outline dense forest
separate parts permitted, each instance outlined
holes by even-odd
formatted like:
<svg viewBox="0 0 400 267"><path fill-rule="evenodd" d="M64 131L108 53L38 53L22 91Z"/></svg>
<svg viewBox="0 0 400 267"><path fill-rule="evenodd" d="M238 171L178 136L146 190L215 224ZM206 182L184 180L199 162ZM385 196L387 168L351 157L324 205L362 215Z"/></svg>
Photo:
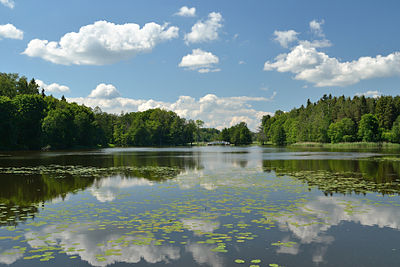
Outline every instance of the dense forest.
<svg viewBox="0 0 400 267"><path fill-rule="evenodd" d="M160 109L152 109L142 112L123 113L118 115L102 112L100 108L92 109L83 105L67 102L63 96L60 100L52 96L46 96L43 89L39 92L40 88L33 78L29 82L26 77L15 74L0 73L0 149L58 149L82 147L107 146L111 144L119 146L158 146L181 145L218 140L222 138L220 131L212 128L203 128L204 123L200 120L194 121L181 118L174 112ZM247 144L249 141L239 142L243 139L230 139L226 141L234 140L233 144ZM244 127L249 131L246 125L242 123L240 129Z"/></svg>
<svg viewBox="0 0 400 267"><path fill-rule="evenodd" d="M306 106L295 108L288 112L276 111L274 116L267 115L263 117L259 134L260 140L264 142L271 142L278 145L292 144L298 142L315 142L326 143L355 142L359 141L366 142L387 142L400 143L400 96L382 96L378 98L367 98L363 96L356 96L352 98L343 96L335 97L325 95L314 104L309 99Z"/></svg>
<svg viewBox="0 0 400 267"><path fill-rule="evenodd" d="M252 135L246 124L247 123L242 122L238 124L229 128L225 128L221 131L219 139L223 141L230 142L231 144L238 145L247 145L252 143Z"/></svg>
<svg viewBox="0 0 400 267"><path fill-rule="evenodd" d="M204 122L200 120L194 121L181 118L174 112L160 109L151 109L146 111L115 114L104 113L98 108L92 109L83 105L67 102L63 96L60 100L52 96L47 96L43 89L39 92L39 87L35 80L14 74L0 73L0 149L60 149L76 147L89 147L114 145L119 146L163 146L192 144L194 142L206 142L218 140L227 141L235 145L247 145L252 143L253 135L244 122L221 131L211 128L203 128ZM343 142L385 142L400 143L400 96L382 96L378 98L367 98L363 96L347 97L343 96L335 97L325 95L314 104L308 99L306 106L295 108L288 112L276 111L274 116L267 115L262 118L258 139L261 143L270 142L277 145L284 145L302 142L336 143Z"/></svg>
<svg viewBox="0 0 400 267"><path fill-rule="evenodd" d="M154 109L143 112L135 112L118 115L108 114L97 108L93 110L85 106L67 102L64 97L60 100L50 96L46 96L43 89L39 94L39 87L33 79L28 82L27 77L20 77L16 74L10 74L0 73L0 149L39 149L44 147L53 148L92 147L92 146L114 144L121 146L182 145L193 142L197 130L195 122L183 119L173 112L159 109Z"/></svg>

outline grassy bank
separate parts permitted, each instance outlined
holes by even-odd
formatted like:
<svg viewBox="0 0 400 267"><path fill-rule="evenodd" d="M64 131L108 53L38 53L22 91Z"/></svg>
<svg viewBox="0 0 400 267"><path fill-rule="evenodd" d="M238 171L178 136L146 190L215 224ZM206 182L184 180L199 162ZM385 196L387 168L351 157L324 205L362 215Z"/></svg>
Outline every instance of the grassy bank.
<svg viewBox="0 0 400 267"><path fill-rule="evenodd" d="M289 147L299 147L314 148L312 147L318 148L322 148L343 149L391 149L400 150L400 144L383 142L357 142L335 143L336 144L329 143L325 143L307 142L303 142L301 143L297 143L289 145Z"/></svg>

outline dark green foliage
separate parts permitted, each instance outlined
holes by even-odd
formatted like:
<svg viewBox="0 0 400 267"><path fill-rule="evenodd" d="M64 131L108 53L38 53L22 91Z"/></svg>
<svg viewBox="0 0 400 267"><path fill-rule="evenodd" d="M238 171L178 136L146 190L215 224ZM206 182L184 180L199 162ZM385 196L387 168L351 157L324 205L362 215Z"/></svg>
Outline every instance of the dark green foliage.
<svg viewBox="0 0 400 267"><path fill-rule="evenodd" d="M56 103L53 99L47 102L56 106L48 107L48 112L42 123L43 139L43 145L49 145L54 148L65 148L77 146L84 146L89 147L98 144L102 144L101 140L97 139L96 133L98 132L100 128L96 122L93 111L89 108L72 103L56 100Z"/></svg>
<svg viewBox="0 0 400 267"><path fill-rule="evenodd" d="M224 141L229 142L235 145L247 145L252 143L252 135L245 122L242 122L238 124L229 128L225 128L221 131L220 136L220 140Z"/></svg>
<svg viewBox="0 0 400 267"><path fill-rule="evenodd" d="M0 149L40 149L41 147L60 148L103 146L110 144L116 144L122 146L146 146L179 145L192 143L196 132L198 137L204 140L216 137L220 131L213 129L199 129L203 125L203 121L187 121L173 112L159 109L154 109L143 112L135 112L124 114L119 116L102 112L99 108L92 109L75 103L68 103L63 95L61 101L51 96L45 96L44 90L39 95L39 87L33 78L29 83L26 77L15 74L0 73Z"/></svg>
<svg viewBox="0 0 400 267"><path fill-rule="evenodd" d="M114 127L113 138L116 144L120 146L154 146L177 145L181 145L191 143L194 141L194 134L197 130L197 125L192 121L187 121L184 119L179 117L175 112L158 109L153 109L142 112L135 112L123 114L117 118Z"/></svg>
<svg viewBox="0 0 400 267"><path fill-rule="evenodd" d="M96 144L95 139L96 127L94 122L95 120L93 112L90 108L82 105L77 105L76 103L68 104L68 109L70 109L73 116L73 120L74 142L76 145L85 146L92 146Z"/></svg>
<svg viewBox="0 0 400 267"><path fill-rule="evenodd" d="M227 128L225 128L221 131L220 136L220 140L228 142L230 142L230 136L229 129Z"/></svg>
<svg viewBox="0 0 400 267"><path fill-rule="evenodd" d="M277 126L273 128L272 137L272 141L275 145L282 146L286 144L286 135L283 126L279 125L277 125Z"/></svg>
<svg viewBox="0 0 400 267"><path fill-rule="evenodd" d="M10 99L10 98L4 96L0 96L0 148L4 148L2 149L8 148L14 146L16 141L15 136L16 128L14 124L14 118L16 114L16 110L15 106Z"/></svg>
<svg viewBox="0 0 400 267"><path fill-rule="evenodd" d="M396 110L394 104L393 99L390 95L385 97L380 97L377 101L376 107L375 110L375 114L379 123L379 127L386 129L391 129L393 123L396 118Z"/></svg>
<svg viewBox="0 0 400 267"><path fill-rule="evenodd" d="M328 135L332 143L347 142L355 141L356 126L354 122L349 118L343 118L343 119L335 123L331 123L328 130Z"/></svg>
<svg viewBox="0 0 400 267"><path fill-rule="evenodd" d="M358 138L363 141L366 142L375 142L379 141L380 137L378 124L378 120L375 115L370 114L366 114L361 117L361 119L359 125L358 134Z"/></svg>
<svg viewBox="0 0 400 267"><path fill-rule="evenodd" d="M22 76L18 81L16 85L16 88L17 94L39 94L39 85L37 85L35 79L31 79L31 80L28 84L27 78L24 76Z"/></svg>
<svg viewBox="0 0 400 267"><path fill-rule="evenodd" d="M50 145L56 148L62 148L71 147L73 144L73 139L74 133L72 132L73 128L73 118L72 114L69 109L65 108L61 109L56 109L50 110L48 114L44 119L42 124L42 128L44 133L45 139L45 143Z"/></svg>
<svg viewBox="0 0 400 267"><path fill-rule="evenodd" d="M297 131L295 134L291 133L294 129L293 125L294 121L288 117L288 114L278 110L273 118L269 115L264 116L262 122L262 126L264 126L264 130L265 138L266 139L277 145L284 145L287 143L286 136L289 135L289 138L292 138L292 135L297 135ZM286 126L286 131L285 129Z"/></svg>
<svg viewBox="0 0 400 267"><path fill-rule="evenodd" d="M252 143L252 135L250 131L247 126L247 124L243 122L242 121L239 125L240 136L239 139L239 144L243 144L247 145Z"/></svg>
<svg viewBox="0 0 400 267"><path fill-rule="evenodd" d="M214 128L202 128L204 124L205 123L201 120L197 120L194 122L196 127L195 141L198 142L207 142L214 141L218 140L220 132L220 131Z"/></svg>
<svg viewBox="0 0 400 267"><path fill-rule="evenodd" d="M13 98L17 93L17 83L18 75L16 74L12 74L0 73L0 96L6 96L10 98Z"/></svg>
<svg viewBox="0 0 400 267"><path fill-rule="evenodd" d="M217 129L213 128L200 128L199 133L199 142L207 142L214 141L218 140L220 133L221 132Z"/></svg>
<svg viewBox="0 0 400 267"><path fill-rule="evenodd" d="M261 145L263 145L268 141L267 138L266 134L264 132L263 128L260 126L258 129L257 133L255 133L255 136L254 136L257 141L260 142Z"/></svg>
<svg viewBox="0 0 400 267"><path fill-rule="evenodd" d="M271 126L275 120L275 118L274 118L269 115L266 115L262 117L261 127L264 133L266 141L269 141L270 139L270 130Z"/></svg>
<svg viewBox="0 0 400 267"><path fill-rule="evenodd" d="M96 142L94 142L103 146L114 143L113 133L114 131L114 126L117 119L117 115L111 114L105 113L107 112L102 112L100 108L96 107L93 111L94 113L96 128L95 138Z"/></svg>
<svg viewBox="0 0 400 267"><path fill-rule="evenodd" d="M330 142L334 143L343 142L349 142L370 140L375 142L383 140L384 141L399 142L395 137L394 121L400 114L400 96L382 96L378 98L368 98L356 96L352 98L343 96L337 97L328 96L324 95L320 100L314 103L308 100L306 107L295 108L288 112L276 111L275 116L265 115L260 123L264 133L263 140L269 141L278 144L278 140L282 140L285 135L285 144L292 144L298 142L319 142L323 143ZM368 122L373 124L368 128L363 128L360 133L359 126L364 114L371 114L375 117L377 124L372 123L372 121L364 122L363 127Z"/></svg>
<svg viewBox="0 0 400 267"><path fill-rule="evenodd" d="M196 138L196 142L200 142L200 130L203 126L204 125L204 121L200 120L197 120L195 121L197 129Z"/></svg>
<svg viewBox="0 0 400 267"><path fill-rule="evenodd" d="M90 108L74 103L59 100L51 96L31 95L17 95L12 99L0 95L0 148L5 149L38 149L48 145L52 148L89 147L97 145L106 145L113 143L122 146L148 146L171 145L181 145L192 143L197 129L195 122L180 118L176 113L159 109L154 109L143 112L135 112L124 114L120 116L105 113L98 109L93 112ZM215 134L213 130L208 129L207 131Z"/></svg>
<svg viewBox="0 0 400 267"><path fill-rule="evenodd" d="M400 143L400 115L399 115L393 125L391 133L391 139L390 141L394 143Z"/></svg>
<svg viewBox="0 0 400 267"><path fill-rule="evenodd" d="M196 130L196 125L194 121L193 120L189 120L185 126L183 130L184 139L184 143L186 144L190 143L192 146L192 142L194 141L194 134Z"/></svg>
<svg viewBox="0 0 400 267"><path fill-rule="evenodd" d="M14 122L17 128L17 132L16 136L17 140L17 145L22 148L31 149L36 149L40 148L41 142L42 133L41 128L41 121L45 116L45 112L46 104L43 98L39 95L18 95L11 100L16 109L16 114Z"/></svg>
<svg viewBox="0 0 400 267"><path fill-rule="evenodd" d="M19 75L17 74L12 74L0 73L0 96L6 96L12 98L16 96L16 95L27 94L39 94L39 86L35 81L35 79L31 79L30 83L25 76L19 77Z"/></svg>

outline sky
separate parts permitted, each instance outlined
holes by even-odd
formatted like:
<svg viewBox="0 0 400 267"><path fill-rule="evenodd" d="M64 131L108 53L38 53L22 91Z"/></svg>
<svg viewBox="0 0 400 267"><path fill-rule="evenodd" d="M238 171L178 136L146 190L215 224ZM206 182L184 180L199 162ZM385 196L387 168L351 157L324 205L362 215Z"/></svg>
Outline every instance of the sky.
<svg viewBox="0 0 400 267"><path fill-rule="evenodd" d="M375 1L313 0L219 0L178 1L174 0L100 0L40 1L0 0L0 72L13 73L36 79L47 95L64 96L70 101L92 107L98 106L104 111L114 113L141 111L152 108L162 108L173 111L185 119L203 120L206 127L225 128L245 120L251 130L256 130L263 115L272 114L277 110L289 111L306 103L308 99L315 102L325 94L350 96L361 95L376 97L383 95L398 95L400 91L400 36L398 28L400 24L400 1L394 0Z"/></svg>

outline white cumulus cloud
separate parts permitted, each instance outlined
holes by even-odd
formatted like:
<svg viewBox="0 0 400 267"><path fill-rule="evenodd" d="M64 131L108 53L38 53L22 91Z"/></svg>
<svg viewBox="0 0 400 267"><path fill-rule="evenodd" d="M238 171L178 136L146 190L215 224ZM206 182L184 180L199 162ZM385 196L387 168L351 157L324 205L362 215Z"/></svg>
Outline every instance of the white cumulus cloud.
<svg viewBox="0 0 400 267"><path fill-rule="evenodd" d="M297 36L299 33L293 30L290 30L286 31L274 31L274 36L275 36L274 40L278 42L282 47L287 48L289 44L293 42L298 40Z"/></svg>
<svg viewBox="0 0 400 267"><path fill-rule="evenodd" d="M191 32L185 35L184 39L187 44L192 43L209 42L218 39L218 31L222 26L222 21L223 19L221 13L213 12L208 15L208 19L205 21L199 21L191 27Z"/></svg>
<svg viewBox="0 0 400 267"><path fill-rule="evenodd" d="M68 86L57 84L59 83L53 83L49 85L40 80L36 80L36 82L39 86L39 87L44 89L46 91L44 92L57 93L65 93L70 92L70 88Z"/></svg>
<svg viewBox="0 0 400 267"><path fill-rule="evenodd" d="M319 48L329 47L333 45L332 44L329 40L325 39L321 39L323 40L315 40L311 41L305 40L300 40L299 43L300 44L306 47L310 47Z"/></svg>
<svg viewBox="0 0 400 267"><path fill-rule="evenodd" d="M315 47L303 44L299 44L293 48L289 53L281 54L276 57L274 62L267 61L264 66L264 70L268 71L275 70L279 72L290 72L295 74L295 79L302 80L312 83L317 87L336 86L345 86L355 84L362 80L400 75L400 52L395 52L386 56L378 55L375 57L361 57L352 61L340 62L337 58L331 57L323 52L317 50Z"/></svg>
<svg viewBox="0 0 400 267"><path fill-rule="evenodd" d="M76 102L87 106L94 107L98 106L104 111L112 113L131 112L144 111L149 109L158 108L174 111L183 118L196 120L199 119L205 121L205 127L211 127L220 129L232 126L242 121L246 122L250 129L255 131L259 125L263 115L273 115L273 113L253 109L252 102L267 102L272 100L276 93L271 98L242 96L236 97L219 97L213 94L208 94L198 99L188 96L181 96L174 102L157 101L152 99L148 100L127 98L121 97L108 98L100 97L90 97L66 98L70 102ZM95 95L95 89L90 95Z"/></svg>
<svg viewBox="0 0 400 267"><path fill-rule="evenodd" d="M182 6L179 10L175 15L186 17L192 17L196 16L196 8L194 7L190 8L186 6Z"/></svg>
<svg viewBox="0 0 400 267"><path fill-rule="evenodd" d="M14 25L10 24L6 24L4 25L0 25L0 39L5 38L13 39L17 39L22 40L23 38L23 31L16 28Z"/></svg>
<svg viewBox="0 0 400 267"><path fill-rule="evenodd" d="M191 54L184 56L179 64L179 67L187 68L188 69L197 71L201 73L206 73L212 71L219 71L219 69L216 69L214 66L219 63L219 58L211 53L212 52L207 52L200 49L194 49Z"/></svg>
<svg viewBox="0 0 400 267"><path fill-rule="evenodd" d="M109 99L115 98L120 96L120 94L114 85L101 83L102 84L97 85L97 87L93 90L92 91L88 97L92 98Z"/></svg>
<svg viewBox="0 0 400 267"><path fill-rule="evenodd" d="M360 96L365 95L363 96L368 97L379 98L382 94L382 93L376 90L374 91L369 91L362 93L356 93L357 96Z"/></svg>
<svg viewBox="0 0 400 267"><path fill-rule="evenodd" d="M0 3L7 7L11 8L12 10L15 6L15 4L13 0L0 0Z"/></svg>
<svg viewBox="0 0 400 267"><path fill-rule="evenodd" d="M306 81L318 87L335 86L346 86L358 83L362 80L400 75L400 52L394 52L386 56L378 55L374 57L366 56L350 61L341 61L335 57L331 57L319 49L333 45L326 39L321 26L324 22L323 20L319 21L314 20L310 22L310 28L314 34L322 38L319 40L298 40L297 44L290 48L290 52L281 54L275 57L275 61L266 61L264 65L264 71L290 72L295 74L294 79ZM275 30L276 40L280 42L282 46L288 45L290 40L297 40L295 31L289 34L285 32L279 36Z"/></svg>
<svg viewBox="0 0 400 267"><path fill-rule="evenodd" d="M53 63L67 65L75 64L80 65L103 65L113 63L130 58L137 54L151 51L155 46L161 42L177 38L179 29L173 26L162 25L152 22L145 24L142 28L137 24L132 23L122 24L116 24L105 21L98 21L92 24L81 27L78 32L71 32L64 35L58 42L45 40L35 39L31 40L23 54L33 57L39 57Z"/></svg>
<svg viewBox="0 0 400 267"><path fill-rule="evenodd" d="M324 37L325 36L322 29L322 25L324 24L324 20L319 21L315 20L314 20L309 23L309 26L312 32L316 35L320 37Z"/></svg>

